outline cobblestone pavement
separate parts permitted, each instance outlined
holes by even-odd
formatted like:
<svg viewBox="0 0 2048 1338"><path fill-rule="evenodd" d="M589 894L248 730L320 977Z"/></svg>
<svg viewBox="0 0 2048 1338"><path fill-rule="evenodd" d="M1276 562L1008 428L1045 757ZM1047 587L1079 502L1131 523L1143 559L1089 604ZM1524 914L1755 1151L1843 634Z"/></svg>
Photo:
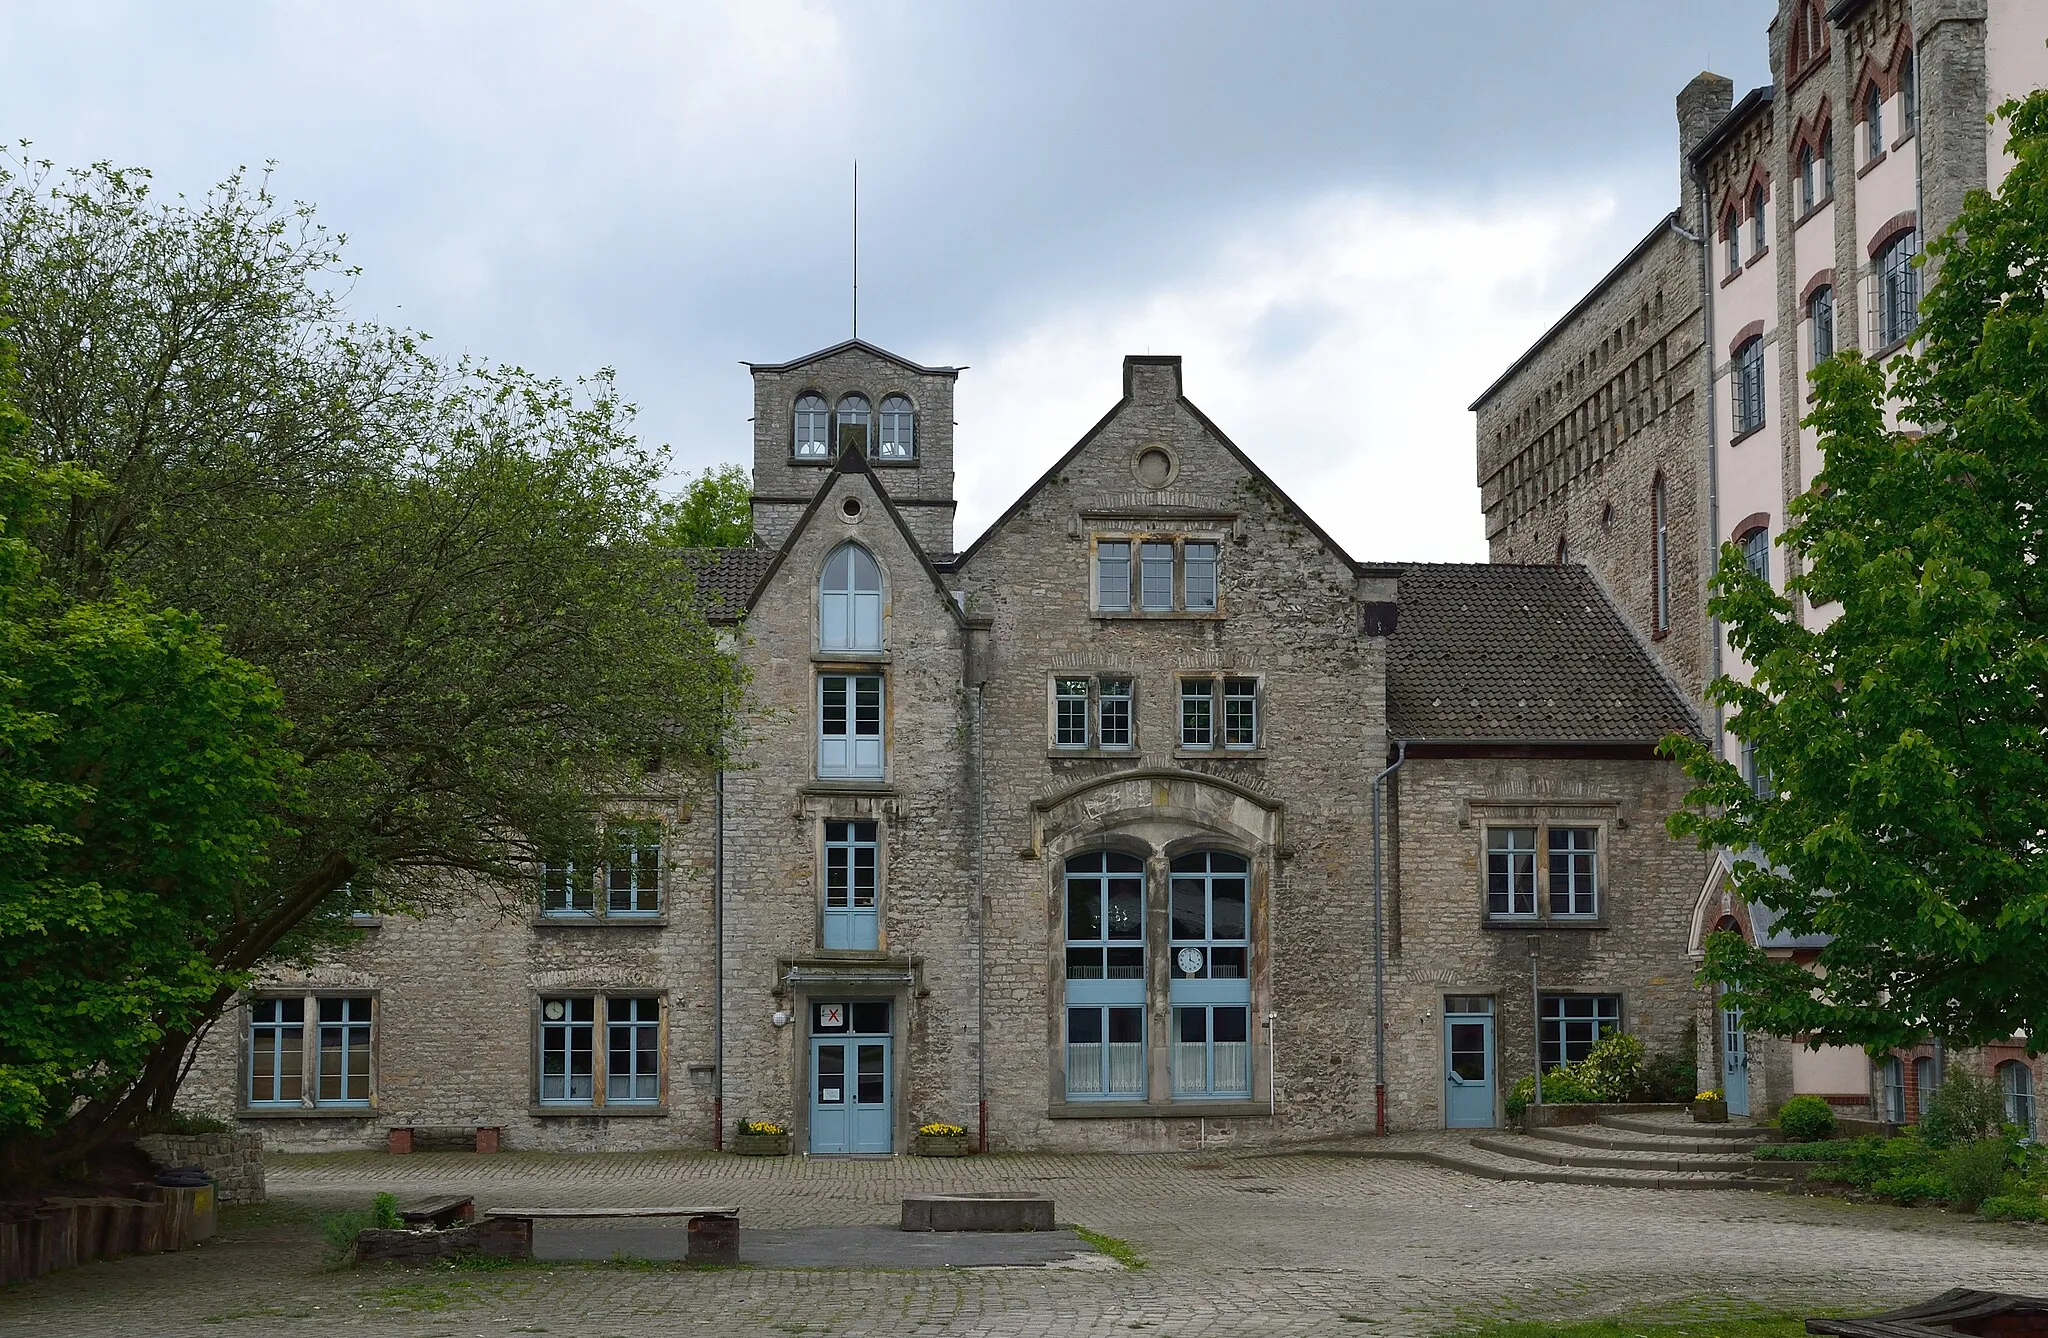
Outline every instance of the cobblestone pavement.
<svg viewBox="0 0 2048 1338"><path fill-rule="evenodd" d="M1306 1155L1002 1156L956 1160L816 1161L675 1154L582 1155L354 1154L271 1158L271 1205L232 1211L221 1235L194 1252L95 1264L0 1293L0 1334L279 1338L340 1333L393 1336L542 1334L629 1338L658 1335L1047 1335L1431 1334L1488 1316L1571 1316L1700 1298L1730 1298L1788 1308L1876 1308L1959 1284L2048 1292L2048 1232L1931 1213L1734 1191L1681 1192L1489 1182L1406 1161ZM1060 1218L1127 1240L1148 1261L1141 1270L994 1269L905 1272L755 1268L713 1272L630 1265L537 1265L492 1272L343 1271L322 1265L317 1212L365 1205L369 1194L475 1193L481 1206L634 1206L738 1202L748 1226L771 1228L892 1221L905 1191L1040 1188L1054 1194Z"/></svg>

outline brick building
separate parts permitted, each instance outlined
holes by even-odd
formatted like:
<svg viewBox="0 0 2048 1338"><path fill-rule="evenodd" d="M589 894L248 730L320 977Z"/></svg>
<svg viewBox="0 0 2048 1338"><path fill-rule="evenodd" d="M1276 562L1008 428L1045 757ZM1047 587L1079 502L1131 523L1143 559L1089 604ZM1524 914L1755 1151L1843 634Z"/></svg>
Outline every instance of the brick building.
<svg viewBox="0 0 2048 1338"><path fill-rule="evenodd" d="M1881 360L1911 344L1918 297L1929 277L1912 260L1959 216L1966 191L1997 185L2008 168L2001 127L1986 123L2004 101L2048 84L2048 7L2025 0L1782 0L1768 35L1773 82L1736 100L1729 80L1703 73L1677 96L1680 204L1477 401L1477 460L1492 555L1497 562L1568 558L1589 568L1702 712L1701 687L1719 673L1748 673L1704 610L1705 583L1722 545L1733 543L1782 590L1794 556L1775 546L1791 501L1811 487L1821 465L1815 432L1800 426L1815 361L1852 347ZM1913 1112L1939 1061L1930 1050L1871 1063L1861 1052L1748 1043L1737 1017L1720 1017L1714 1047L1732 1099L1768 1109L1798 1091L1904 1118ZM1788 938L1728 895L1725 855L1698 893L1693 952L1713 929L1730 928L1795 958L1820 946ZM2013 1111L2030 1114L2042 1071L2011 1046L1971 1059L2008 1090ZM1713 734L1740 761L1740 743L1715 720ZM1831 612L1797 602L1796 616L1824 622Z"/></svg>
<svg viewBox="0 0 2048 1338"><path fill-rule="evenodd" d="M734 764L719 777L665 777L611 802L605 867L539 866L529 885L473 896L425 919L387 918L332 961L264 981L208 1042L185 1100L253 1123L283 1146L382 1145L394 1130L499 1130L512 1147L710 1147L740 1119L775 1120L813 1153L900 1152L923 1121L985 1122L990 1147L1153 1149L1370 1131L1383 1101L1392 1128L1494 1125L1514 1079L1625 1027L1660 1052L1682 1050L1700 1019L1685 952L1706 856L1663 833L1683 780L1651 751L1663 734L1702 728L1684 699L1583 566L1365 564L1350 557L1184 395L1178 358L1127 358L1122 400L969 547L952 542L955 375L854 341L790 363L753 365L755 546L700 559L700 585L753 674ZM1375 881L1375 782L1386 859Z"/></svg>

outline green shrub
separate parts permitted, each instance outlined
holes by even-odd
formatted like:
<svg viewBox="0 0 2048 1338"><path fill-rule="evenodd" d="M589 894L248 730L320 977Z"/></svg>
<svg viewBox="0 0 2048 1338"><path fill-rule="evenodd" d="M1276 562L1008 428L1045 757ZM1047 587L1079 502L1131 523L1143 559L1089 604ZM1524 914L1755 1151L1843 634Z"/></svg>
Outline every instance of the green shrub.
<svg viewBox="0 0 2048 1338"><path fill-rule="evenodd" d="M1794 1143L1810 1143L1830 1138L1838 1125L1833 1109L1823 1098L1813 1094L1793 1097L1779 1111L1776 1122L1780 1130Z"/></svg>
<svg viewBox="0 0 2048 1338"><path fill-rule="evenodd" d="M1677 1054L1656 1054L1651 1057L1644 1070L1645 1100L1658 1103L1690 1103L1698 1089L1696 1064L1689 1049Z"/></svg>
<svg viewBox="0 0 2048 1338"><path fill-rule="evenodd" d="M229 1132L236 1127L228 1122L215 1117L175 1110L150 1118L141 1131L171 1135L194 1135Z"/></svg>
<svg viewBox="0 0 2048 1338"><path fill-rule="evenodd" d="M371 1212L372 1224L377 1229L397 1230L403 1226L403 1221L398 1209L396 1195L386 1192L381 1192L373 1196Z"/></svg>
<svg viewBox="0 0 2048 1338"><path fill-rule="evenodd" d="M2041 1194L2030 1189L2010 1190L1985 1199L1980 1208L1981 1215L1989 1220L2048 1221L2048 1202Z"/></svg>
<svg viewBox="0 0 2048 1338"><path fill-rule="evenodd" d="M1760 1159L1801 1162L1836 1162L1845 1160L1848 1143L1838 1140L1760 1145L1752 1150L1753 1156Z"/></svg>
<svg viewBox="0 0 2048 1338"><path fill-rule="evenodd" d="M2012 1147L2002 1136L1951 1146L1940 1154L1939 1167L1947 1188L1946 1197L1965 1211L1974 1211L1986 1200L1997 1196L2005 1183L2012 1158Z"/></svg>
<svg viewBox="0 0 2048 1338"><path fill-rule="evenodd" d="M1545 1104L1596 1102L1602 1099L1592 1086L1580 1078L1574 1065L1545 1072L1543 1079ZM1519 1118L1534 1099L1534 1076L1524 1076L1511 1088L1506 1101L1506 1109L1510 1118Z"/></svg>
<svg viewBox="0 0 2048 1338"><path fill-rule="evenodd" d="M327 1245L326 1258L330 1264L340 1265L353 1262L356 1239L360 1232L370 1229L399 1230L403 1225L395 1194L379 1193L373 1197L369 1211L326 1214L320 1220L321 1233Z"/></svg>
<svg viewBox="0 0 2048 1338"><path fill-rule="evenodd" d="M1938 1149L1975 1142L1996 1135L2002 1128L2003 1103L2001 1097L1988 1081L1958 1069L1950 1075L1935 1092L1918 1126L1920 1135L1928 1146Z"/></svg>
<svg viewBox="0 0 2048 1338"><path fill-rule="evenodd" d="M1647 1052L1640 1038L1616 1031L1601 1038L1581 1061L1571 1067L1576 1076L1597 1094L1594 1099L1607 1102L1625 1102L1639 1099L1644 1095Z"/></svg>

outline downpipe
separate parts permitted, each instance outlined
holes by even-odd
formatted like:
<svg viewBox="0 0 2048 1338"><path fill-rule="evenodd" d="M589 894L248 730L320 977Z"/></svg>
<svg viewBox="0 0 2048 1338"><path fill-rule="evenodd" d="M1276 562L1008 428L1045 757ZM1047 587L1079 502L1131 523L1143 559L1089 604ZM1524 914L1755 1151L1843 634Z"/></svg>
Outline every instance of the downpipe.
<svg viewBox="0 0 2048 1338"><path fill-rule="evenodd" d="M1386 1076L1384 996L1385 972L1384 936L1384 868L1382 830L1382 793L1387 780L1405 763L1406 739L1397 743L1397 759L1374 777L1371 789L1373 844L1374 911L1375 1125L1376 1136L1384 1137L1387 1133L1386 1112Z"/></svg>

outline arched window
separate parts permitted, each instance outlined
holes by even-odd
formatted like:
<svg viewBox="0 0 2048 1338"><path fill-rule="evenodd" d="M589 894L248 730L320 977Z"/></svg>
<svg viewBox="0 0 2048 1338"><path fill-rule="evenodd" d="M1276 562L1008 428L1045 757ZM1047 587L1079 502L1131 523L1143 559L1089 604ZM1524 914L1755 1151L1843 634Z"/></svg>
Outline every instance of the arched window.
<svg viewBox="0 0 2048 1338"><path fill-rule="evenodd" d="M1867 90L1864 107L1866 126L1866 162L1874 161L1885 153L1885 144L1882 126L1882 94L1876 83L1872 81Z"/></svg>
<svg viewBox="0 0 2048 1338"><path fill-rule="evenodd" d="M2029 1137L2034 1136L2036 1113L2033 1074L2026 1064L2017 1060L2010 1060L1999 1065L1996 1071L1997 1082L2003 1103L2005 1123L2018 1126Z"/></svg>
<svg viewBox="0 0 2048 1338"><path fill-rule="evenodd" d="M1146 1093L1145 1017L1144 865L1135 855L1101 850L1071 857L1065 864L1066 1091L1070 1099L1143 1098Z"/></svg>
<svg viewBox="0 0 2048 1338"><path fill-rule="evenodd" d="M1174 1095L1196 1097L1251 1095L1249 874L1246 860L1233 854L1211 851L1183 855L1171 863L1169 956L1173 1029L1171 1063Z"/></svg>
<svg viewBox="0 0 2048 1338"><path fill-rule="evenodd" d="M1919 251L1917 230L1908 230L1895 238L1880 251L1876 263L1876 299L1877 345L1884 348L1908 338L1917 326L1918 272L1912 264Z"/></svg>
<svg viewBox="0 0 2048 1338"><path fill-rule="evenodd" d="M1736 351L1734 359L1733 408L1734 430L1737 436L1760 430L1764 423L1764 373L1763 342L1760 335L1744 342Z"/></svg>
<svg viewBox="0 0 2048 1338"><path fill-rule="evenodd" d="M836 431L835 440L838 452L843 453L851 449L858 449L864 456L869 453L872 412L868 399L858 394L849 394L840 399L836 412Z"/></svg>
<svg viewBox="0 0 2048 1338"><path fill-rule="evenodd" d="M1750 571L1766 582L1770 580L1769 562L1770 546L1769 531L1767 527L1759 526L1745 533L1740 540L1745 563Z"/></svg>
<svg viewBox="0 0 2048 1338"><path fill-rule="evenodd" d="M821 650L878 651L882 649L881 610L881 571L875 560L864 548L850 542L840 546L829 556L820 584L819 615L819 645Z"/></svg>
<svg viewBox="0 0 2048 1338"><path fill-rule="evenodd" d="M1879 1069L1879 1119L1894 1124L1905 1124L1904 1081L1903 1065L1897 1056L1891 1056L1884 1060Z"/></svg>
<svg viewBox="0 0 2048 1338"><path fill-rule="evenodd" d="M1820 153L1823 199L1832 199L1834 192L1834 178L1832 125L1822 131Z"/></svg>
<svg viewBox="0 0 2048 1338"><path fill-rule="evenodd" d="M1909 49L1903 55L1899 79L1899 93L1902 124L1902 136L1916 133L1918 114L1917 63L1913 50Z"/></svg>
<svg viewBox="0 0 2048 1338"><path fill-rule="evenodd" d="M880 430L878 458L887 461L909 461L915 459L914 412L910 401L902 396L890 396L883 399L880 408Z"/></svg>
<svg viewBox="0 0 2048 1338"><path fill-rule="evenodd" d="M1653 626L1657 633L1667 632L1670 627L1670 602L1667 488L1661 473L1653 483L1652 509L1653 537Z"/></svg>
<svg viewBox="0 0 2048 1338"><path fill-rule="evenodd" d="M1802 214L1812 211L1818 203L1816 163L1812 147L1808 145L1802 145L1798 157L1798 172L1800 187L1800 202Z"/></svg>
<svg viewBox="0 0 2048 1338"><path fill-rule="evenodd" d="M1935 1060L1930 1056L1921 1056L1914 1059L1913 1068L1915 1091L1914 1109L1916 1123L1924 1120L1928 1115L1937 1085Z"/></svg>
<svg viewBox="0 0 2048 1338"><path fill-rule="evenodd" d="M1752 222L1752 254L1759 253L1767 248L1766 197L1766 188L1760 183L1752 192L1750 202Z"/></svg>
<svg viewBox="0 0 2048 1338"><path fill-rule="evenodd" d="M1731 275L1740 269L1740 248L1739 221L1734 210L1730 209L1723 217L1722 230L1725 247L1725 260L1727 271Z"/></svg>
<svg viewBox="0 0 2048 1338"><path fill-rule="evenodd" d="M1808 300L1808 316L1811 323L1811 337L1812 359L1815 365L1833 356L1835 351L1835 322L1834 301L1831 286L1822 286L1816 290Z"/></svg>
<svg viewBox="0 0 2048 1338"><path fill-rule="evenodd" d="M829 459L829 414L826 402L816 394L805 394L796 401L793 412L792 457L798 459Z"/></svg>

